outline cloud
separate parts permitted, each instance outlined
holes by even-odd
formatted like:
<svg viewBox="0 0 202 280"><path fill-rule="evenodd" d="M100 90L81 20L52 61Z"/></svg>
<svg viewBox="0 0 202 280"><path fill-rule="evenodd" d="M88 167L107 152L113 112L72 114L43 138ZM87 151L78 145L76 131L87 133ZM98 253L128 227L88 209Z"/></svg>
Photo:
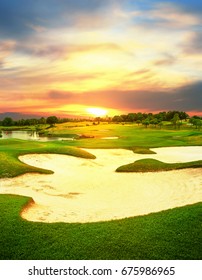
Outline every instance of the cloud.
<svg viewBox="0 0 202 280"><path fill-rule="evenodd" d="M64 0L28 0L9 1L3 0L0 3L0 36L10 38L17 38L21 39L25 37L29 37L36 32L43 32L48 29L65 27L70 28L74 27L81 29L90 28L88 29L101 28L111 25L122 26L130 23L144 25L151 28L155 25L162 28L180 27L185 27L189 25L195 25L201 23L200 13L195 13L197 10L196 6L200 11L201 5L196 1L184 4L182 0L165 2L159 1L142 1L120 0L84 0L80 1L70 0L62 1Z"/></svg>
<svg viewBox="0 0 202 280"><path fill-rule="evenodd" d="M201 86L200 82L178 87L188 81L194 81L201 79L202 39L201 27L202 19L196 8L198 3L194 0L192 2L177 0L162 1L136 0L85 0L81 1L69 0L28 0L11 1L1 0L0 5L0 52L1 90L5 95L10 96L10 103L25 107L33 104L27 102L37 101L33 105L40 106L40 101L45 106L57 104L59 109L65 102L69 104L87 104L91 106L101 106L132 110L140 109L151 110L172 109L198 107L201 102L200 92ZM21 95L16 93L24 94L25 99L19 99ZM1 103L5 99L1 96ZM188 7L193 7L189 11Z"/></svg>
<svg viewBox="0 0 202 280"><path fill-rule="evenodd" d="M58 104L64 104L64 102L76 104L81 104L89 106L97 106L115 108L120 110L135 111L139 110L154 111L170 110L193 111L201 111L202 105L202 80L194 83L182 86L173 90L162 90L156 91L152 90L140 91L126 91L116 90L93 92L88 92L80 94L73 93L69 92L61 92L59 91L49 92L47 97L52 103L53 99Z"/></svg>
<svg viewBox="0 0 202 280"><path fill-rule="evenodd" d="M187 13L199 15L201 15L202 11L202 2L198 0L191 0L193 1L187 0L170 0L170 2L172 2L180 7L182 11L185 11Z"/></svg>
<svg viewBox="0 0 202 280"><path fill-rule="evenodd" d="M185 109L184 110L194 111L195 110L201 112L202 110L202 81L197 81L199 82L192 83L181 87L176 90L176 95L180 97L179 98L178 101L181 102Z"/></svg>
<svg viewBox="0 0 202 280"><path fill-rule="evenodd" d="M182 43L181 47L182 47L185 54L189 55L200 54L202 55L202 32L200 31L196 32L191 32L187 35L184 43Z"/></svg>
<svg viewBox="0 0 202 280"><path fill-rule="evenodd" d="M164 3L162 2L155 6L155 9L151 11L151 16L158 20L160 20L160 23L164 25L162 26L174 27L183 28L183 29L188 26L194 26L201 23L201 17L198 16L194 14L191 14L182 9L181 6L169 3Z"/></svg>
<svg viewBox="0 0 202 280"><path fill-rule="evenodd" d="M49 44L49 42L45 42L35 43L31 42L31 43L27 42L29 43L18 43L17 48L20 52L33 56L44 57L42 58L48 57L52 59L68 59L72 54L81 53L96 52L123 51L122 47L115 43L110 43L112 42L106 43L94 43L96 44L86 43L75 44L71 43L67 44L62 44L62 45L58 43L54 45Z"/></svg>
<svg viewBox="0 0 202 280"><path fill-rule="evenodd" d="M142 10L148 11L152 9L152 7L166 6L170 6L175 7L182 12L187 14L194 15L201 15L202 9L202 2L199 0L191 0L193 1L187 0L171 0L167 1L157 0L143 0L145 1L140 0L134 1L132 0L126 1L132 5L130 6L135 6L140 8Z"/></svg>
<svg viewBox="0 0 202 280"><path fill-rule="evenodd" d="M9 56L10 52L11 54L14 49L16 44L15 41L9 40L4 40L2 41L1 39L0 44L0 60L4 59Z"/></svg>
<svg viewBox="0 0 202 280"><path fill-rule="evenodd" d="M146 74L152 71L151 70L151 69L144 68L139 70L132 72L134 73L129 74L128 77L129 75L132 76L141 75Z"/></svg>
<svg viewBox="0 0 202 280"><path fill-rule="evenodd" d="M39 33L42 32L46 31L46 28L40 25L36 25L29 23L31 24L27 24L27 26L31 28L33 30Z"/></svg>
<svg viewBox="0 0 202 280"><path fill-rule="evenodd" d="M111 0L90 0L84 0L80 1L70 0L62 1L64 0L32 0L28 1L26 0L10 1L2 0L0 3L0 32L1 36L9 38L23 38L32 34L32 32L38 31L45 30L45 28L50 28L63 25L71 25L72 15L80 14L83 13L92 14L98 11L103 8L105 9L117 1Z"/></svg>
<svg viewBox="0 0 202 280"><path fill-rule="evenodd" d="M18 69L16 68L11 66L8 60L10 56L11 55L12 55L15 50L16 46L16 42L12 40L0 40L0 69L1 75L5 75L6 72L14 71ZM2 88L4 83L5 85L6 80L4 77L3 82L1 85Z"/></svg>
<svg viewBox="0 0 202 280"><path fill-rule="evenodd" d="M153 62L153 65L160 66L164 66L171 65L177 62L178 58L177 57L172 55L173 54L166 53L168 54L164 54L162 59L159 59Z"/></svg>
<svg viewBox="0 0 202 280"><path fill-rule="evenodd" d="M25 24L30 18L34 18L34 15L32 7L31 9L32 4L29 8L29 4L28 1L24 0L14 1L10 1L2 0L4 1L0 1L0 33L1 37L12 38L17 38L22 35L28 32L28 28Z"/></svg>
<svg viewBox="0 0 202 280"><path fill-rule="evenodd" d="M123 94L121 92L116 95L116 100L121 100L116 105L120 107L121 104L127 108L133 109L134 108L141 108L148 111L174 110L191 111L201 111L202 105L202 80L194 83L182 86L169 91L162 90L156 91L151 90L143 91L130 91Z"/></svg>
<svg viewBox="0 0 202 280"><path fill-rule="evenodd" d="M139 91L131 90L119 90L115 89L113 90L90 92L76 93L65 91L53 90L46 93L35 94L34 92L28 95L26 93L22 94L21 92L13 91L13 94L6 95L0 91L0 98L2 101L3 106L1 110L5 111L5 107L8 110L26 111L26 112L35 110L36 112L49 110L47 108L57 108L58 114L66 104L67 108L66 114L71 107L71 113L72 113L80 107L84 108L85 106L92 107L101 107L110 108L122 111L129 112L145 111L148 112L175 110L190 112L201 112L202 104L202 81L189 84L170 90L163 90L155 91L151 89Z"/></svg>

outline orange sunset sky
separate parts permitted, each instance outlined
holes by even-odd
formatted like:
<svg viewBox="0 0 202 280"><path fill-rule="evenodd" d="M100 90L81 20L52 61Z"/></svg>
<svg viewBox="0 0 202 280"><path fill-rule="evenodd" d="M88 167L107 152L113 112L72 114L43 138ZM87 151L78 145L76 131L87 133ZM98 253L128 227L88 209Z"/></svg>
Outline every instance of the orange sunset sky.
<svg viewBox="0 0 202 280"><path fill-rule="evenodd" d="M58 116L72 115L79 116L87 116L93 114L92 108L100 108L110 116L117 114L133 112L155 112L171 110L185 111L191 114L202 114L202 6L201 1L186 1L177 0L159 1L105 0L101 1L95 0L74 1L70 0L30 0L6 1L2 0L0 4L0 113L9 112L31 113L41 115L54 114Z"/></svg>

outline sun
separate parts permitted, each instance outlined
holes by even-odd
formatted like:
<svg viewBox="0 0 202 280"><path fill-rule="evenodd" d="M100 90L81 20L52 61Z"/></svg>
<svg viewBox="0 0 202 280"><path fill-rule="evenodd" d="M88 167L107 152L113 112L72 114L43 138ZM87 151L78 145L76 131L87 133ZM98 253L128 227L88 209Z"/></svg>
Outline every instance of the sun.
<svg viewBox="0 0 202 280"><path fill-rule="evenodd" d="M89 108L88 107L87 112L96 117L101 117L106 116L108 111L106 109L95 107L91 108Z"/></svg>

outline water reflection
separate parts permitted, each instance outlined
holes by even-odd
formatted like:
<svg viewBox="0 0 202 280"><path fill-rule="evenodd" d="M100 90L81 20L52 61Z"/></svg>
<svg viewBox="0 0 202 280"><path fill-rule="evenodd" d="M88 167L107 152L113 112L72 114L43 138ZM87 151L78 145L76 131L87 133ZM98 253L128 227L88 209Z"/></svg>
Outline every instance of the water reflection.
<svg viewBox="0 0 202 280"><path fill-rule="evenodd" d="M1 139L9 139L13 138L25 140L29 140L46 141L50 141L67 140L74 140L73 138L69 138L53 137L39 136L39 134L35 131L2 131L2 135Z"/></svg>
<svg viewBox="0 0 202 280"><path fill-rule="evenodd" d="M2 139L7 139L14 138L26 140L37 140L39 136L38 135L36 131L2 131Z"/></svg>

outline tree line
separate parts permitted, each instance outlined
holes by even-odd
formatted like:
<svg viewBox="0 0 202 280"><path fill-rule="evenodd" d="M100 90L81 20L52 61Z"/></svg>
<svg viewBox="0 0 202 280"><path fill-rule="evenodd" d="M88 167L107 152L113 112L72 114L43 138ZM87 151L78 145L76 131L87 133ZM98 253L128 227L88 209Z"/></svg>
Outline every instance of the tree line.
<svg viewBox="0 0 202 280"><path fill-rule="evenodd" d="M33 126L42 124L46 124L53 125L57 123L60 123L70 121L68 120L70 119L66 118L61 119L55 116L50 116L46 118L45 117L37 118L39 119L34 118L26 119L14 120L10 117L5 117L1 122L0 120L0 125L3 126L28 126L33 125Z"/></svg>
<svg viewBox="0 0 202 280"><path fill-rule="evenodd" d="M176 116L178 116L179 120L186 120L190 118L188 114L186 112L180 111L169 111L167 112L151 113L140 113L142 112L134 113L130 113L126 115L118 115L113 117L112 120L114 122L142 122L146 120L153 122L170 121Z"/></svg>
<svg viewBox="0 0 202 280"><path fill-rule="evenodd" d="M170 122L175 128L179 128L182 124L182 121L184 121L193 125L197 128L200 128L202 125L202 117L195 115L191 117L185 112L183 111L162 111L164 112L154 113L144 113L140 112L136 113L131 113L123 115L117 115L112 118L111 121L117 123L130 123L143 124L146 128L150 125L154 125L156 127L157 125L161 127L165 122Z"/></svg>
<svg viewBox="0 0 202 280"><path fill-rule="evenodd" d="M185 111L164 111L157 113L143 113L141 112L118 115L111 117L97 117L92 120L95 121L104 121L116 123L132 123L141 124L148 128L149 125L160 126L165 122L171 122L175 128L180 127L183 121L189 122L189 123L199 129L202 125L202 117L196 116L197 115L190 117ZM64 118L59 118L55 116L50 116L46 118L44 117L38 118L14 120L10 117L6 117L0 122L0 126L6 126L4 127L13 126L28 126L32 125L35 126L45 124L47 124L51 126L57 123L62 123L70 121L77 121L78 119ZM79 121L83 121L87 119L79 119Z"/></svg>

